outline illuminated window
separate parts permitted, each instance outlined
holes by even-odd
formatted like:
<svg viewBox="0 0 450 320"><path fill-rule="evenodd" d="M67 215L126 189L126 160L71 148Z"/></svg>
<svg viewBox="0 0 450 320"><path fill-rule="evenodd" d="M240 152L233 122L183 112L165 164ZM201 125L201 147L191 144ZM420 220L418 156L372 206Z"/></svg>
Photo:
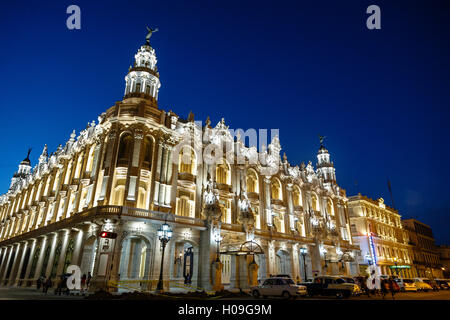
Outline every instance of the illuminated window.
<svg viewBox="0 0 450 320"><path fill-rule="evenodd" d="M216 179L217 183L224 184L232 184L229 182L231 182L229 170L228 165L224 163L217 165L216 170Z"/></svg>
<svg viewBox="0 0 450 320"><path fill-rule="evenodd" d="M184 146L180 152L179 155L179 160L178 169L180 173L188 173L194 175L196 175L196 156L194 150L188 146Z"/></svg>
<svg viewBox="0 0 450 320"><path fill-rule="evenodd" d="M132 136L128 133L126 133L121 136L120 141L117 160L117 166L120 167L127 167L131 156L132 150L131 151L133 140Z"/></svg>
<svg viewBox="0 0 450 320"><path fill-rule="evenodd" d="M311 197L312 205L312 209L315 211L319 211L319 208L317 196L314 194L312 194Z"/></svg>
<svg viewBox="0 0 450 320"><path fill-rule="evenodd" d="M293 200L294 206L301 206L302 204L301 190L300 189L298 186L294 186L293 195Z"/></svg>
<svg viewBox="0 0 450 320"><path fill-rule="evenodd" d="M282 197L281 184L278 179L273 179L271 184L271 188L272 194L271 193L272 199L281 200L282 200Z"/></svg>
<svg viewBox="0 0 450 320"><path fill-rule="evenodd" d="M246 180L247 192L252 193L257 193L259 192L258 179L256 174L253 170L249 170L247 173Z"/></svg>

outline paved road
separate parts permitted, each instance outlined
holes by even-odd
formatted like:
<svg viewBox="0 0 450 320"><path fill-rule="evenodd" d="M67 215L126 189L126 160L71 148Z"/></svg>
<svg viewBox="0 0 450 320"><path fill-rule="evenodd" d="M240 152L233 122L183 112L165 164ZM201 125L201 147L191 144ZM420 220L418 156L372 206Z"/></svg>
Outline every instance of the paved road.
<svg viewBox="0 0 450 320"><path fill-rule="evenodd" d="M49 293L45 294L35 289L27 288L10 288L0 287L0 300L66 300L81 299L84 297L80 296L54 295L53 289L49 290Z"/></svg>
<svg viewBox="0 0 450 320"><path fill-rule="evenodd" d="M78 300L84 297L80 296L53 295L53 290L47 294L41 292L30 288L8 288L0 287L0 300ZM395 296L395 300L450 300L450 290L442 290L438 292L429 291L431 292L419 292L397 293ZM382 300L382 296L372 296L369 298L365 295L362 296L349 298L352 300ZM336 299L333 297L316 297L312 298L299 298L299 300L321 300ZM386 300L392 300L392 296L390 294L385 297ZM251 296L240 298L243 300L253 299ZM266 300L265 298L260 300Z"/></svg>
<svg viewBox="0 0 450 320"><path fill-rule="evenodd" d="M411 292L399 293L395 294L394 299L397 300L450 300L450 290L439 290L441 291L417 292ZM375 299L379 300L383 298L380 296L375 296L377 297L371 296L369 299L366 294L363 296L350 298L353 300L364 300ZM387 300L392 300L391 294L387 294L385 298Z"/></svg>

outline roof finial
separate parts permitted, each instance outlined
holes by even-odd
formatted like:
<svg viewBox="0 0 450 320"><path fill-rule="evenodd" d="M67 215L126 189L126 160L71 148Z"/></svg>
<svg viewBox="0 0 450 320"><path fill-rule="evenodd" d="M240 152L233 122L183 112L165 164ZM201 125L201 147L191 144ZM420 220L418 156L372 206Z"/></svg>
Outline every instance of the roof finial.
<svg viewBox="0 0 450 320"><path fill-rule="evenodd" d="M146 36L146 44L150 45L150 41L149 43L151 37L153 33L159 31L158 28L154 28L154 29L147 27L148 32Z"/></svg>
<svg viewBox="0 0 450 320"><path fill-rule="evenodd" d="M27 156L25 160L28 160L29 162L29 158L32 148L29 148L27 154Z"/></svg>
<svg viewBox="0 0 450 320"><path fill-rule="evenodd" d="M319 135L320 146L322 147L323 146L323 142L326 137L327 136L323 136Z"/></svg>

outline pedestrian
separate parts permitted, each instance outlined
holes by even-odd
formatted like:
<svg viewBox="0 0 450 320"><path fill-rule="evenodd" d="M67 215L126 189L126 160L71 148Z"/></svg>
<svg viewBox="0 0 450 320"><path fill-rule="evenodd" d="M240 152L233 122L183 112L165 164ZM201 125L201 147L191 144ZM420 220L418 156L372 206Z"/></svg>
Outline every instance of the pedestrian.
<svg viewBox="0 0 450 320"><path fill-rule="evenodd" d="M192 283L191 279L191 275L189 272L187 275L187 284L191 285L190 284Z"/></svg>
<svg viewBox="0 0 450 320"><path fill-rule="evenodd" d="M87 288L89 288L91 280L92 277L91 272L88 272L86 283Z"/></svg>
<svg viewBox="0 0 450 320"><path fill-rule="evenodd" d="M44 277L43 276L41 281L42 285L42 292L44 293L45 292L45 288L46 278Z"/></svg>
<svg viewBox="0 0 450 320"><path fill-rule="evenodd" d="M50 277L49 277L44 284L44 293L47 294L49 288L52 287L52 282Z"/></svg>
<svg viewBox="0 0 450 320"><path fill-rule="evenodd" d="M395 281L393 279L389 279L389 289L391 293L393 301L394 300L396 299L394 297L395 293L395 288L396 290Z"/></svg>
<svg viewBox="0 0 450 320"><path fill-rule="evenodd" d="M57 287L55 290L55 296L56 294L61 295L64 282L64 278L61 274L60 279L58 282Z"/></svg>
<svg viewBox="0 0 450 320"><path fill-rule="evenodd" d="M382 297L384 300L386 295L389 291L389 283L387 279L383 279L381 282L381 291Z"/></svg>
<svg viewBox="0 0 450 320"><path fill-rule="evenodd" d="M361 283L361 288L366 295L370 298L370 294L369 290L367 286L367 277L363 277L361 280L360 285Z"/></svg>
<svg viewBox="0 0 450 320"><path fill-rule="evenodd" d="M86 274L83 274L82 278L81 279L81 293L85 294L84 293L84 292L86 289L86 284L87 278Z"/></svg>
<svg viewBox="0 0 450 320"><path fill-rule="evenodd" d="M37 290L39 290L41 286L42 283L41 278L42 277L39 277L36 282L36 286Z"/></svg>

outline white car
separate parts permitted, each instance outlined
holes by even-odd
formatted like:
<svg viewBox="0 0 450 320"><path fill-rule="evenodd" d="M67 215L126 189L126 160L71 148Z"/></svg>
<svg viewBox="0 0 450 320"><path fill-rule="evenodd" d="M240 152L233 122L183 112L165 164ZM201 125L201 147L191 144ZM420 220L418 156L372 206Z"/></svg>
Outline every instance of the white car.
<svg viewBox="0 0 450 320"><path fill-rule="evenodd" d="M307 292L306 286L300 285L296 285L292 279L284 277L273 277L265 280L262 285L251 287L252 294L255 298L271 296L281 296L285 298L288 298L300 296L306 296Z"/></svg>
<svg viewBox="0 0 450 320"><path fill-rule="evenodd" d="M401 291L412 291L416 292L417 290L416 284L415 284L414 280L410 279L400 278L395 279L395 280L399 286Z"/></svg>

